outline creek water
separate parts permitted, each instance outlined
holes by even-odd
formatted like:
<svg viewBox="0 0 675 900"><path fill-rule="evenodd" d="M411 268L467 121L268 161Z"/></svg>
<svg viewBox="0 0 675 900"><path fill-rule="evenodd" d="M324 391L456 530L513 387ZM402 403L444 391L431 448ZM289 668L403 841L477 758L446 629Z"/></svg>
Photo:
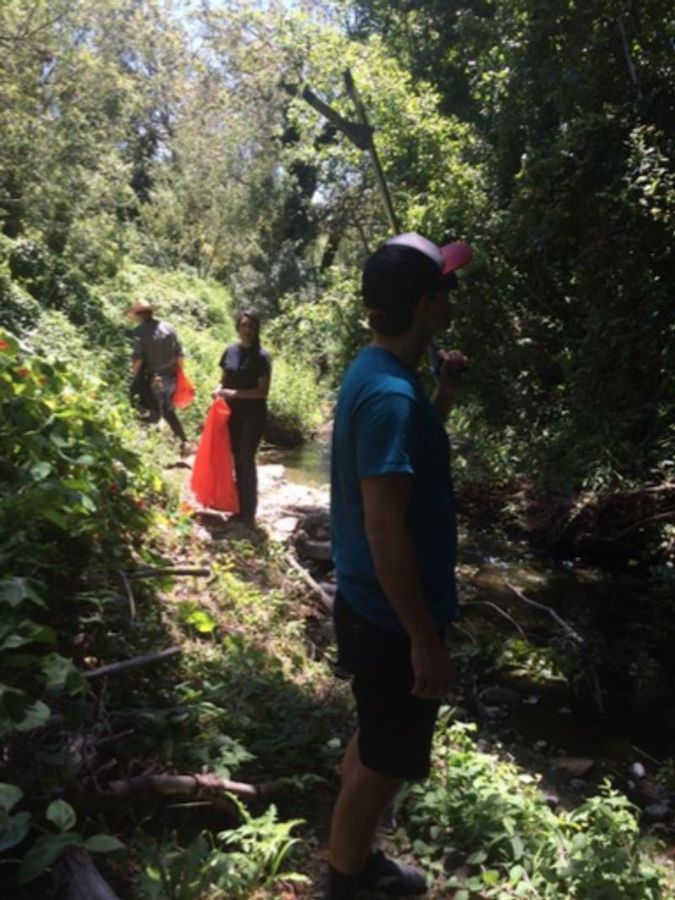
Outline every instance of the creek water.
<svg viewBox="0 0 675 900"><path fill-rule="evenodd" d="M534 553L528 545L495 533L461 530L458 571L463 608L462 631L457 635L469 658L466 666L478 669L481 684L513 688L522 699L502 715L501 729L550 755L559 753L590 757L621 769L637 759L653 771L675 757L675 599L673 583L627 567L622 570L602 568L578 559L556 559ZM284 464L288 481L315 487L328 485L330 448L327 437L291 450L265 452L264 460ZM513 589L554 612L582 638L581 643L570 638L568 631L546 610L528 605Z"/></svg>

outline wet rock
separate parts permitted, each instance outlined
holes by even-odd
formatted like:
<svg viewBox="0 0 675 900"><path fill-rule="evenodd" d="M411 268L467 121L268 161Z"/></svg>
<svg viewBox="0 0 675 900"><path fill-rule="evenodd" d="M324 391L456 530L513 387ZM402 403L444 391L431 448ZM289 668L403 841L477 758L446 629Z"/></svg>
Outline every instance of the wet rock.
<svg viewBox="0 0 675 900"><path fill-rule="evenodd" d="M510 688L495 685L486 688L480 692L480 698L483 703L488 705L509 706L514 706L522 703L522 697L518 692Z"/></svg>
<svg viewBox="0 0 675 900"><path fill-rule="evenodd" d="M331 561L331 546L329 541L323 541L306 540L300 545L303 556L312 560L320 562L327 562Z"/></svg>
<svg viewBox="0 0 675 900"><path fill-rule="evenodd" d="M639 780L646 778L646 771L641 762L635 762L629 766L628 771L632 778Z"/></svg>
<svg viewBox="0 0 675 900"><path fill-rule="evenodd" d="M317 539L328 539L330 525L329 514L327 510L317 510L306 514L301 518L300 527L308 534Z"/></svg>
<svg viewBox="0 0 675 900"><path fill-rule="evenodd" d="M294 516L282 516L275 521L275 530L279 533L285 535L289 535L294 532L298 525L298 518Z"/></svg>
<svg viewBox="0 0 675 900"><path fill-rule="evenodd" d="M268 465L258 467L260 478L261 486L267 488L272 485L277 484L283 481L285 477L285 469L283 465L279 464L266 464Z"/></svg>
<svg viewBox="0 0 675 900"><path fill-rule="evenodd" d="M497 706L481 705L481 711L485 717L489 720L496 720L504 716L506 711L501 707Z"/></svg>
<svg viewBox="0 0 675 900"><path fill-rule="evenodd" d="M557 809L560 804L560 799L557 795L553 794L548 794L544 796L544 801L549 808L553 811Z"/></svg>
<svg viewBox="0 0 675 900"><path fill-rule="evenodd" d="M594 760L589 758L579 757L556 757L551 760L556 769L562 774L575 779L581 779L589 773L594 765Z"/></svg>
<svg viewBox="0 0 675 900"><path fill-rule="evenodd" d="M669 805L664 802L660 802L656 803L653 803L644 808L642 812L642 817L644 821L653 823L666 821L671 815L671 810Z"/></svg>
<svg viewBox="0 0 675 900"><path fill-rule="evenodd" d="M588 789L588 783L583 779L579 778L575 778L570 781L570 787L579 792L583 794L587 793Z"/></svg>

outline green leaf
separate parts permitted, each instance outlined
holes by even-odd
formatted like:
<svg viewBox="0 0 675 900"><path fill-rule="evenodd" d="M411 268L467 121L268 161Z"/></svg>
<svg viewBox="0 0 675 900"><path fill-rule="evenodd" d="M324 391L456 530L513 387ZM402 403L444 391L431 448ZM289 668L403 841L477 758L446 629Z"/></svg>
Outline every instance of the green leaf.
<svg viewBox="0 0 675 900"><path fill-rule="evenodd" d="M75 811L67 802L61 799L58 799L51 802L48 807L46 813L46 818L54 824L62 832L67 832L75 825L77 818Z"/></svg>
<svg viewBox="0 0 675 900"><path fill-rule="evenodd" d="M0 853L22 842L30 828L30 824L31 816L30 812L23 811L8 817L4 828L0 832Z"/></svg>
<svg viewBox="0 0 675 900"><path fill-rule="evenodd" d="M41 701L36 701L26 709L26 715L15 727L17 731L24 732L36 729L43 726L48 721L50 714L50 710L48 706Z"/></svg>
<svg viewBox="0 0 675 900"><path fill-rule="evenodd" d="M191 625L200 633L207 634L213 632L217 626L217 622L206 612L202 610L196 610L186 617L186 623Z"/></svg>
<svg viewBox="0 0 675 900"><path fill-rule="evenodd" d="M97 834L87 839L84 844L85 848L91 852L97 852L101 853L119 851L117 850L125 849L125 845L115 837L107 834Z"/></svg>
<svg viewBox="0 0 675 900"><path fill-rule="evenodd" d="M523 857L524 848L522 840L517 834L511 838L510 842L512 850L514 860L519 860Z"/></svg>
<svg viewBox="0 0 675 900"><path fill-rule="evenodd" d="M31 476L37 481L41 481L47 478L52 472L52 465L45 461L40 461L31 466L30 471Z"/></svg>
<svg viewBox="0 0 675 900"><path fill-rule="evenodd" d="M42 607L46 607L46 604L37 591L39 584L31 579L16 577L11 577L0 580L0 602L8 603L12 607L18 607L24 600L28 600Z"/></svg>
<svg viewBox="0 0 675 900"><path fill-rule="evenodd" d="M0 651L15 649L25 645L31 643L30 639L15 632L3 638L0 638ZM3 664L6 664L6 660L3 660Z"/></svg>
<svg viewBox="0 0 675 900"><path fill-rule="evenodd" d="M64 531L68 531L68 517L59 511L49 507L47 507L42 510L42 516L56 525Z"/></svg>
<svg viewBox="0 0 675 900"><path fill-rule="evenodd" d="M41 663L41 668L46 677L46 686L51 690L58 690L68 687L71 694L76 693L86 687L86 681L72 662L59 654L53 653L45 657Z"/></svg>
<svg viewBox="0 0 675 900"><path fill-rule="evenodd" d="M29 695L24 692L3 684L0 687L0 716L10 720L13 727L24 718L31 701Z"/></svg>
<svg viewBox="0 0 675 900"><path fill-rule="evenodd" d="M490 869L482 872L482 878L485 883L490 886L496 885L499 881L499 875L498 871Z"/></svg>
<svg viewBox="0 0 675 900"><path fill-rule="evenodd" d="M7 783L0 783L0 809L9 812L24 795L22 789L15 785Z"/></svg>
<svg viewBox="0 0 675 900"><path fill-rule="evenodd" d="M82 843L82 835L70 832L56 834L42 835L28 851L20 864L17 875L17 881L20 885L36 878L50 866L67 847Z"/></svg>
<svg viewBox="0 0 675 900"><path fill-rule="evenodd" d="M479 849L469 856L466 860L467 864L471 865L483 863L487 858L487 853L483 849Z"/></svg>

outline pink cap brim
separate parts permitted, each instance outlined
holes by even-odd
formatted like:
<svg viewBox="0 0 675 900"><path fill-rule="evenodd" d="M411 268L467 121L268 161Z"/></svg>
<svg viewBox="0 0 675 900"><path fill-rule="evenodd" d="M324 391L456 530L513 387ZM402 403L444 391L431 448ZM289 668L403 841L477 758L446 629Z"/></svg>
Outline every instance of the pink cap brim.
<svg viewBox="0 0 675 900"><path fill-rule="evenodd" d="M446 275L466 265L471 260L473 251L470 245L463 241L457 241L452 243L439 247L443 260L442 271L442 275Z"/></svg>

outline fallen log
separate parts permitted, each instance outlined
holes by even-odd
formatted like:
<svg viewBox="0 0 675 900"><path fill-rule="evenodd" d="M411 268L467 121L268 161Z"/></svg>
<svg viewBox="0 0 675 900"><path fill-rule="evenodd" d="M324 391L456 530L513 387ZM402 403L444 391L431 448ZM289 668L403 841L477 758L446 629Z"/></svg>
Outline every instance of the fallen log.
<svg viewBox="0 0 675 900"><path fill-rule="evenodd" d="M221 778L210 773L182 775L178 774L142 775L122 780L111 781L100 787L99 794L105 797L126 798L141 794L151 793L164 795L199 796L208 795L219 797L226 794L255 799L266 797L278 792L284 785L283 780L256 784L243 783Z"/></svg>
<svg viewBox="0 0 675 900"><path fill-rule="evenodd" d="M291 553L286 553L285 558L291 567L300 575L307 585L311 588L321 601L325 609L332 614L333 606L333 601L326 592L303 566L297 560Z"/></svg>
<svg viewBox="0 0 675 900"><path fill-rule="evenodd" d="M182 652L180 647L174 646L161 651L140 656L110 664L80 673L86 678L90 679L148 665L167 659Z"/></svg>
<svg viewBox="0 0 675 900"><path fill-rule="evenodd" d="M73 847L66 850L55 865L53 876L59 900L121 900L103 878L97 869L88 853L82 849Z"/></svg>

